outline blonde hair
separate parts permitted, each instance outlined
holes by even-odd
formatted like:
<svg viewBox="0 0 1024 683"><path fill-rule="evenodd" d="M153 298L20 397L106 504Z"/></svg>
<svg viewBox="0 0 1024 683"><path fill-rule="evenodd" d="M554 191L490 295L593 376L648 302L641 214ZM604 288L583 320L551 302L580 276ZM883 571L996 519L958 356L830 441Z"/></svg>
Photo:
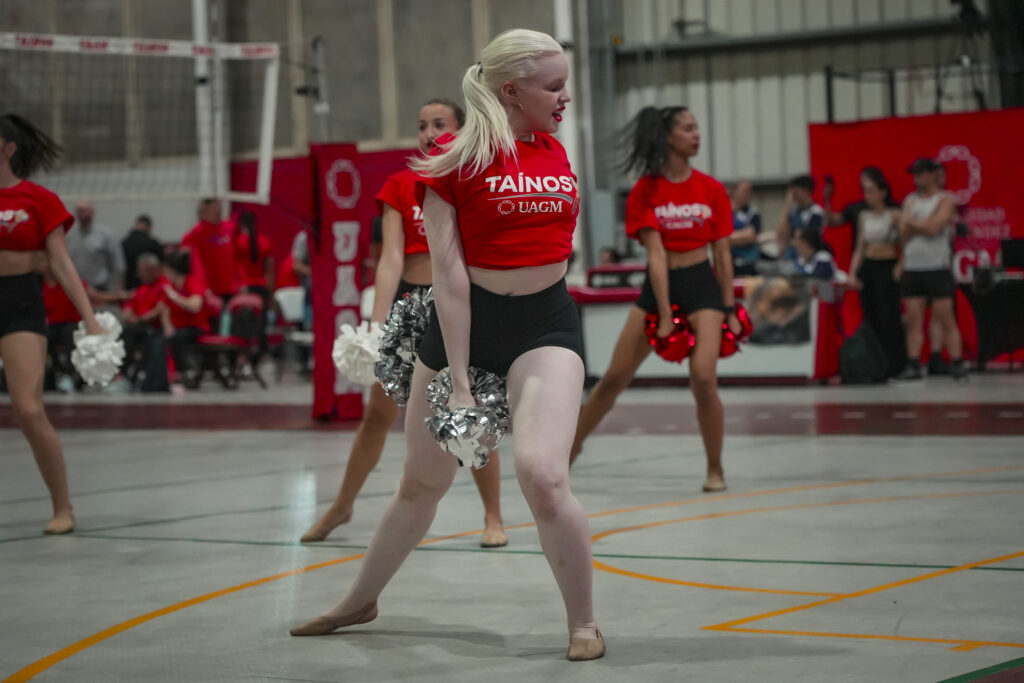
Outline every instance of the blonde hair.
<svg viewBox="0 0 1024 683"><path fill-rule="evenodd" d="M455 140L445 145L445 154L415 159L410 165L415 172L431 177L444 176L458 169L464 171L467 177L475 176L489 166L499 153L516 158L515 139L505 106L499 95L502 84L527 78L536 70L535 61L541 57L562 53L562 46L548 34L524 29L512 29L502 33L491 41L481 52L481 60L466 71L462 83L467 112L465 125L455 135Z"/></svg>

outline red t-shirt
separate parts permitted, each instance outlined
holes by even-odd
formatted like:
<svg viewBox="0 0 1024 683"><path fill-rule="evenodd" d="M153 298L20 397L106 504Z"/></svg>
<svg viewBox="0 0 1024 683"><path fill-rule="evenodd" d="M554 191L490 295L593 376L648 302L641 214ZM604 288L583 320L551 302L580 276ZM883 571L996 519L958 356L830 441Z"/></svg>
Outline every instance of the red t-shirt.
<svg viewBox="0 0 1024 683"><path fill-rule="evenodd" d="M48 235L59 226L63 226L66 232L73 225L74 220L57 195L47 189L28 180L23 180L13 187L0 189L0 250L15 251L40 251L45 249L45 242Z"/></svg>
<svg viewBox="0 0 1024 683"><path fill-rule="evenodd" d="M250 250L250 241L249 234L245 232L240 232L235 239L235 250L234 259L236 270L236 283L242 286L252 286L267 287L267 282L265 272L265 265L271 254L271 242L263 235L257 234L257 261L252 260Z"/></svg>
<svg viewBox="0 0 1024 683"><path fill-rule="evenodd" d="M564 148L554 137L536 131L534 141L529 143L516 141L518 160L499 158L480 174L470 178L460 178L458 171L442 177L417 177L416 199L421 205L426 186L455 208L467 266L501 270L551 264L567 260L572 253L572 239L579 207L577 180L571 169ZM437 142L444 143L446 135Z"/></svg>
<svg viewBox="0 0 1024 683"><path fill-rule="evenodd" d="M416 198L416 184L418 176L408 168L391 176L376 197L378 212L383 216L385 204L391 207L401 214L404 236L404 254L411 254L428 252L421 207Z"/></svg>
<svg viewBox="0 0 1024 683"><path fill-rule="evenodd" d="M694 169L688 179L680 183L671 182L660 175L645 175L638 180L629 194L626 205L626 234L637 239L641 229L648 228L658 230L665 248L670 251L683 252L699 248L733 233L733 221L730 201L722 184L710 176Z"/></svg>
<svg viewBox="0 0 1024 683"><path fill-rule="evenodd" d="M142 316L149 312L166 296L164 287L169 281L163 276L161 276L151 284L142 283L137 287L130 300L126 303L125 307L131 310L137 316Z"/></svg>
<svg viewBox="0 0 1024 683"><path fill-rule="evenodd" d="M230 221L224 221L215 225L201 220L182 239L181 246L190 248L192 252L192 273L200 284L204 284L217 294L222 295L234 294L236 288L234 280L235 271L234 256L235 252L234 239L234 224Z"/></svg>
<svg viewBox="0 0 1024 683"><path fill-rule="evenodd" d="M170 299L163 287L160 299L166 303L170 311L171 322L175 328L197 327L205 331L210 330L205 306L197 313L192 313L186 310ZM202 295L206 289L193 274L187 277L181 289L176 288L167 280L164 284L174 288L176 292L184 297L189 297L197 294Z"/></svg>
<svg viewBox="0 0 1024 683"><path fill-rule="evenodd" d="M294 258L290 253L278 269L276 274L275 281L277 287L281 288L301 285L301 281L294 269Z"/></svg>
<svg viewBox="0 0 1024 683"><path fill-rule="evenodd" d="M44 305L46 312L46 319L48 324L76 323L81 320L81 316L59 283L55 281L48 283L44 280L42 289ZM83 287L87 287L86 282L82 280Z"/></svg>

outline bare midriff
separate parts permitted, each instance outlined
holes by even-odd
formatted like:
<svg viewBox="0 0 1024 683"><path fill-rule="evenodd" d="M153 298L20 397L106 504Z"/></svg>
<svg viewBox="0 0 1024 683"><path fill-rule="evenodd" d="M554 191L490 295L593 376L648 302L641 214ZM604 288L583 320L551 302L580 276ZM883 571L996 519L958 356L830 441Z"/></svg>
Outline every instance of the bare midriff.
<svg viewBox="0 0 1024 683"><path fill-rule="evenodd" d="M35 259L42 257L42 252L22 251L0 250L0 277L20 275L33 271L36 264Z"/></svg>
<svg viewBox="0 0 1024 683"><path fill-rule="evenodd" d="M432 279L431 262L429 253L423 252L421 253L408 254L404 256L402 271L402 280L412 285L419 286L430 286Z"/></svg>
<svg viewBox="0 0 1024 683"><path fill-rule="evenodd" d="M564 261L545 265L505 270L497 270L469 267L469 273L470 281L474 284L496 294L518 296L532 294L543 290L557 283L565 276L567 269L567 262Z"/></svg>
<svg viewBox="0 0 1024 683"><path fill-rule="evenodd" d="M864 253L865 257L872 260L893 260L898 258L898 252L896 246L891 243L876 243L872 244L867 244Z"/></svg>
<svg viewBox="0 0 1024 683"><path fill-rule="evenodd" d="M668 268L673 269L686 268L700 263L707 260L707 246L706 245L683 252L673 251L666 251Z"/></svg>

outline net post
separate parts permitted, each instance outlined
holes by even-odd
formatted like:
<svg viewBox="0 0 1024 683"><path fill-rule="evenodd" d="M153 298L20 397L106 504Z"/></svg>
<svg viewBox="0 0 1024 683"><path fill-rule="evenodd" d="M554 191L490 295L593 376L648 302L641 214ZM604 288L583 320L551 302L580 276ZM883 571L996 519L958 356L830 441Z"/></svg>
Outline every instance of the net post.
<svg viewBox="0 0 1024 683"><path fill-rule="evenodd" d="M279 66L280 60L279 56L275 56L268 61L265 69L260 141L256 192L262 202L269 202L273 161L273 147L276 122L276 109Z"/></svg>
<svg viewBox="0 0 1024 683"><path fill-rule="evenodd" d="M211 110L212 106L211 79L211 57L199 54L195 59L196 126L198 159L198 174L200 191L208 195L212 194L214 162ZM193 39L196 43L209 44L208 12L208 0L192 0Z"/></svg>

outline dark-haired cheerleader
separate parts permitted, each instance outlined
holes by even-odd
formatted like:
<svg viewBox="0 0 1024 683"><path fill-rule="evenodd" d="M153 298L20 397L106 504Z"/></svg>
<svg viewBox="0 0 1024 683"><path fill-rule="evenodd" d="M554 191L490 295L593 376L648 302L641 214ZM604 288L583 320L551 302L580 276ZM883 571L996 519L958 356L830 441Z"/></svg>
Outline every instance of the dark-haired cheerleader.
<svg viewBox="0 0 1024 683"><path fill-rule="evenodd" d="M47 347L46 318L40 277L34 272L33 260L38 252L45 252L53 275L81 316L88 334L102 334L83 284L70 259L65 242L65 233L75 222L59 198L52 192L28 180L35 171L51 168L62 150L54 141L28 121L14 114L0 115L0 351L15 417L32 450L52 500L53 517L43 530L47 535L73 532L75 522L68 488L66 469L60 441L44 410L42 392Z"/></svg>
<svg viewBox="0 0 1024 683"><path fill-rule="evenodd" d="M667 337L673 330L672 305L684 313L696 340L689 357L690 381L707 458L707 477L702 489L707 492L726 490L722 458L724 419L717 386L717 361L720 353L723 322L728 319L730 329L738 335L742 329L735 312L731 253L728 239L733 230L730 201L720 182L692 167L689 160L698 153L700 136L695 116L684 106L662 108L648 107L639 112L631 125L632 140L625 167L643 172L627 199L626 234L642 243L648 252L648 274L635 307L631 310L616 345L611 364L581 409L570 460L578 458L584 441L613 406L619 394L630 384L637 370L652 349L645 331L645 317L653 311L659 315L658 337ZM715 269L708 262L709 245L713 254Z"/></svg>

